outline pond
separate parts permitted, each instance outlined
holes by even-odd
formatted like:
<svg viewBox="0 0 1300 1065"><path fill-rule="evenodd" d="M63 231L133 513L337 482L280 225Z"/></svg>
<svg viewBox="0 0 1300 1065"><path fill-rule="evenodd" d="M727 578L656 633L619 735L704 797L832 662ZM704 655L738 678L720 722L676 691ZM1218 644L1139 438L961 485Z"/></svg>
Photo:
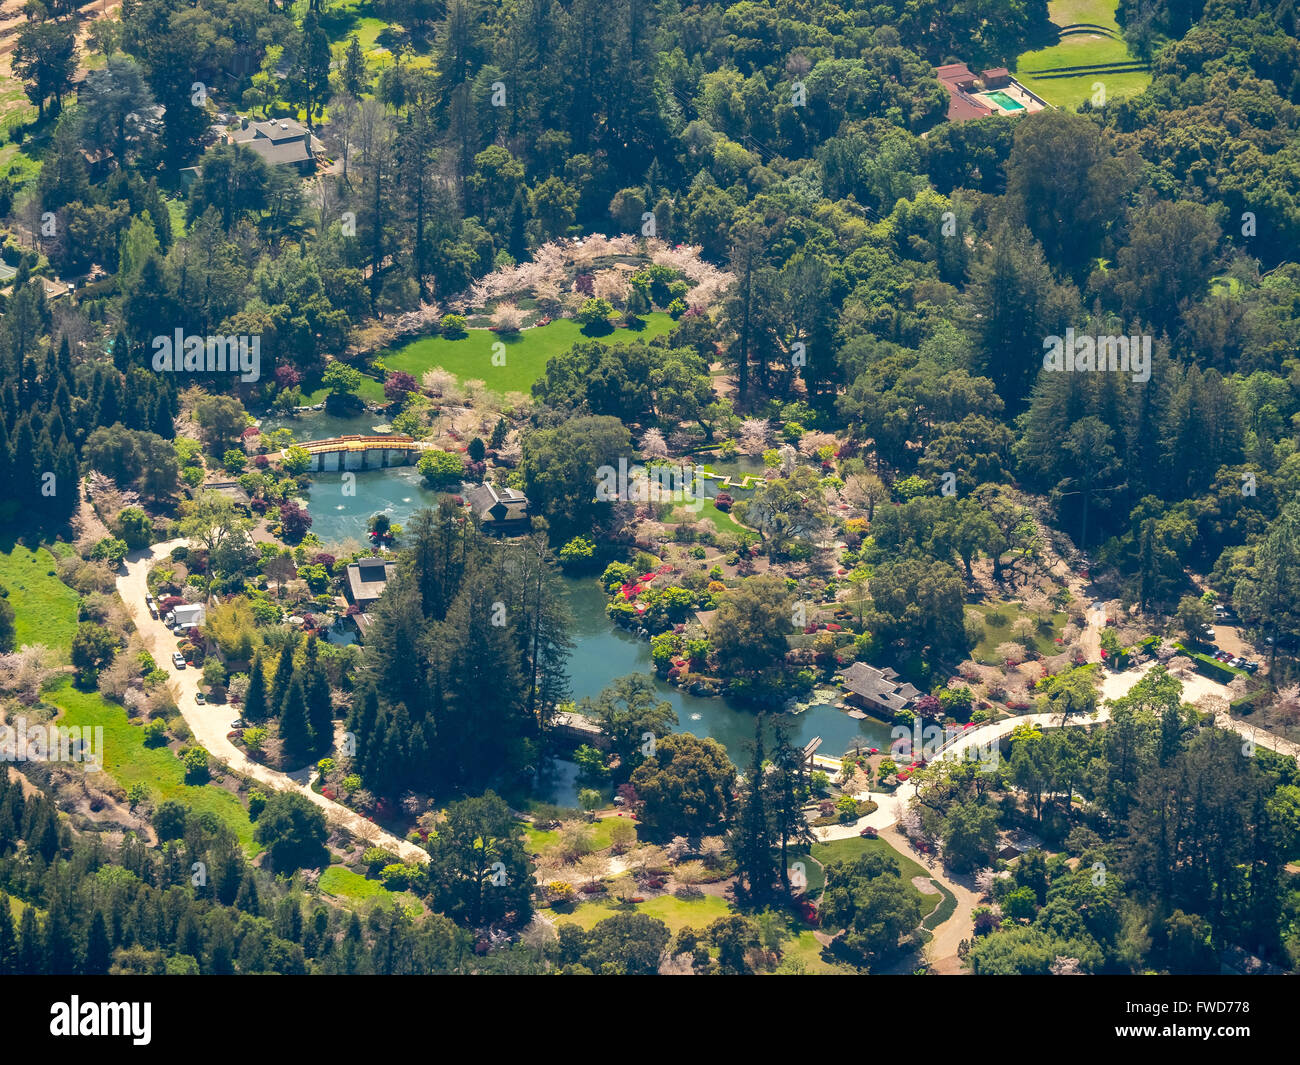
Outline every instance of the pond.
<svg viewBox="0 0 1300 1065"><path fill-rule="evenodd" d="M405 523L418 508L435 505L437 494L426 489L413 466L356 472L355 494L344 495L341 473L314 473L307 508L313 519L312 531L328 545L365 542L368 518L382 510L397 524ZM649 642L612 624L605 613L606 598L595 579L565 579L563 583L575 621L573 633L574 649L569 664L573 699L594 698L614 680L630 672L653 673ZM656 678L656 687L679 715L678 729L720 741L736 765L746 765L754 731L754 711L721 697L693 696ZM870 718L854 719L829 704L816 704L794 715L794 738L802 744L819 735L823 740L820 752L835 758L855 747L888 749L891 726ZM283 426L290 428L298 441L306 441L356 433L371 433L383 416L374 413L344 418L318 412L288 419L268 418L261 423L267 432ZM566 805L576 804L575 765L559 759L540 788L544 798ZM761 460L740 456L732 460L709 463L717 472L735 476L764 472Z"/></svg>
<svg viewBox="0 0 1300 1065"><path fill-rule="evenodd" d="M344 482L342 473L319 472L312 475L312 489L306 501L307 509L312 518L312 531L328 546L338 546L350 540L360 545L365 543L369 518L376 513L385 512L393 523L404 524L417 509L435 505L438 494L426 488L414 465L355 472L355 481ZM263 432L269 432L281 427L289 428L300 443L350 434L369 435L384 420L381 414L341 417L315 412L294 418L267 418L262 421Z"/></svg>
<svg viewBox="0 0 1300 1065"><path fill-rule="evenodd" d="M596 580L564 579L565 589L575 621L572 634L575 647L568 663L573 698L595 697L616 678L632 672L653 672L649 641L613 625L604 612L607 599ZM678 713L678 730L718 740L738 766L748 763L747 745L753 740L755 712L721 697L696 697L656 678L656 688ZM823 741L819 752L835 758L853 748L855 742L866 748L888 749L891 726L871 718L854 719L829 704L818 704L794 715L793 737L802 745L819 735Z"/></svg>

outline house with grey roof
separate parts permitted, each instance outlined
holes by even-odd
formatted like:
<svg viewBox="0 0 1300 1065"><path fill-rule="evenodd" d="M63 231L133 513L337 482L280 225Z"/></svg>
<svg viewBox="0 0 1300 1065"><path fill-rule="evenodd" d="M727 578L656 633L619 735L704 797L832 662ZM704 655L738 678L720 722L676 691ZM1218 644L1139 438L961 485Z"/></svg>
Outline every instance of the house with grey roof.
<svg viewBox="0 0 1300 1065"><path fill-rule="evenodd" d="M291 119L282 118L259 122L243 121L239 129L228 135L228 142L241 145L255 152L270 166L293 165L302 175L315 171L315 152L323 150L323 146L306 127Z"/></svg>
<svg viewBox="0 0 1300 1065"><path fill-rule="evenodd" d="M859 701L867 707L892 718L898 712L912 709L924 693L911 684L901 681L897 672L890 668L880 669L858 662L841 671L840 678L849 695L849 701Z"/></svg>
<svg viewBox="0 0 1300 1065"><path fill-rule="evenodd" d="M527 529L529 514L529 501L523 493L508 487L499 488L488 482L471 489L465 496L466 502L480 522L485 531Z"/></svg>
<svg viewBox="0 0 1300 1065"><path fill-rule="evenodd" d="M377 602L396 569L396 562L378 557L366 557L349 564L345 570L347 595L349 600L360 608L363 612ZM359 630L363 627L358 625Z"/></svg>

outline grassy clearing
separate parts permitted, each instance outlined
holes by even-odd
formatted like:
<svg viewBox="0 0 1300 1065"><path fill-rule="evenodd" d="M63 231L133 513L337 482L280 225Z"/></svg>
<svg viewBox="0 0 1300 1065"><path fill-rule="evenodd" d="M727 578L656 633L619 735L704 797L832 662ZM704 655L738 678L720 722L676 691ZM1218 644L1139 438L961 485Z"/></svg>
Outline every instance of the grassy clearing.
<svg viewBox="0 0 1300 1065"><path fill-rule="evenodd" d="M367 402L386 406L388 400L383 391L383 384L378 380L369 376L363 376L361 385L357 391L357 395ZM304 388L303 401L305 405L312 405L323 402L329 393L329 389L322 384L309 391Z"/></svg>
<svg viewBox="0 0 1300 1065"><path fill-rule="evenodd" d="M825 870L821 862L816 859L811 853L805 850L791 851L789 857L791 868L796 863L803 863L806 882L805 896L810 899L818 899L825 888Z"/></svg>
<svg viewBox="0 0 1300 1065"><path fill-rule="evenodd" d="M733 908L725 899L712 895L704 894L684 899L674 895L662 895L639 904L625 906L607 901L581 903L570 912L555 912L554 917L557 923L573 923L587 931L600 921L621 912L636 911L656 918L664 922L674 935L683 928L688 926L699 929L733 912Z"/></svg>
<svg viewBox="0 0 1300 1065"><path fill-rule="evenodd" d="M8 590L10 603L15 611L16 646L40 643L68 655L77 623L78 593L57 579L55 555L43 548L33 551L15 544L9 551L0 553L0 584Z"/></svg>
<svg viewBox="0 0 1300 1065"><path fill-rule="evenodd" d="M575 344L590 339L572 319L558 319L548 324L524 330L513 338L507 339L487 329L469 329L464 337L454 340L439 336L422 338L383 353L381 357L388 369L408 372L419 380L426 371L440 366L462 381L476 379L485 381L489 390L498 394L529 391L533 383L544 375L548 359L563 353ZM611 333L594 339L609 345L623 344L638 339L647 340L668 333L675 323L666 313L656 312L646 316L641 330L618 328ZM493 343L505 344L505 366L492 365Z"/></svg>
<svg viewBox="0 0 1300 1065"><path fill-rule="evenodd" d="M955 911L957 904L957 899L941 882L932 878L930 882L939 892L942 897L935 909L922 920L922 927L927 930L932 931L936 929L947 920Z"/></svg>
<svg viewBox="0 0 1300 1065"><path fill-rule="evenodd" d="M1108 65L1132 63L1136 57L1129 53L1116 20L1114 0L1052 0L1048 7L1051 21L1061 28L1082 23L1105 27L1113 36L1096 33L1078 33L1063 37L1058 44L1021 55L1013 67L1017 80L1055 106L1073 109L1094 96L1096 82L1102 84L1107 102L1142 92L1150 81L1150 73L1144 70L1105 72ZM1083 68L1073 74L1061 68Z"/></svg>
<svg viewBox="0 0 1300 1065"><path fill-rule="evenodd" d="M525 847L531 854L539 854L546 848L558 842L560 835L560 829L541 831L527 824L524 828ZM611 832L612 825L620 821L628 821L628 819L615 816L602 819L592 824L594 849L598 851L605 850L612 846Z"/></svg>
<svg viewBox="0 0 1300 1065"><path fill-rule="evenodd" d="M737 522L730 514L719 510L712 499L704 499L699 509L693 509L694 505L690 507L682 507L672 511L666 520L669 524L690 523L706 521L712 524L718 532L725 532L738 536L753 531Z"/></svg>
<svg viewBox="0 0 1300 1065"><path fill-rule="evenodd" d="M902 876L908 888L920 901L923 913L930 910L933 903L926 901L934 897L922 894L911 882L914 877L929 879L929 874L920 864L899 852L883 839L870 839L856 836L845 839L813 844L812 856L824 866L835 860L851 861L864 854L877 853L893 859L900 867Z"/></svg>
<svg viewBox="0 0 1300 1065"><path fill-rule="evenodd" d="M185 783L183 764L166 746L147 747L144 742L144 729L128 719L124 708L109 702L97 693L77 691L68 679L46 693L43 699L61 711L58 721L62 726L103 727L104 770L124 789L138 782L145 786L153 804L169 799L181 802L196 812L211 812L233 830L247 853L256 854L261 849L253 840L253 825L244 806L236 795L214 785L189 785Z"/></svg>
<svg viewBox="0 0 1300 1065"><path fill-rule="evenodd" d="M972 658L981 664L1000 665L1003 661L996 656L996 647L1005 642L1016 642L1012 630L1015 621L1022 616L1021 609L1017 604L1002 602L998 603L975 604L972 608L985 615L985 635L972 651ZM1066 612L1055 612L1052 617L1051 631L1038 630L1034 637L1034 646L1043 655L1055 654L1059 649L1054 641L1061 633L1068 619ZM994 615L994 621L989 620L990 615Z"/></svg>
<svg viewBox="0 0 1300 1065"><path fill-rule="evenodd" d="M320 876L318 886L322 893L351 902L357 903L393 894L381 884L341 866L331 865Z"/></svg>

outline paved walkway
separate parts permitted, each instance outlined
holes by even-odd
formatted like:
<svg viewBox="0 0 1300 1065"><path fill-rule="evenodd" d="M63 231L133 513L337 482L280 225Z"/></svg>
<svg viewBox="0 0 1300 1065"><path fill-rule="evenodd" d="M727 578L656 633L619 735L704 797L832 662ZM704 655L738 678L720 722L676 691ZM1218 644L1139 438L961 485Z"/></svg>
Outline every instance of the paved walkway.
<svg viewBox="0 0 1300 1065"><path fill-rule="evenodd" d="M936 971L948 973L964 972L956 961L956 951L961 940L973 937L972 911L981 903L978 895L968 886L950 879L936 860L914 853L905 836L896 827L917 789L908 781L891 793L862 792L854 797L876 801L878 810L852 823L812 829L814 836L821 842L857 837L864 827L870 826L899 851L926 865L930 874L954 893L959 903L952 916L936 929L930 944L930 958ZM1023 723L1044 728L1097 725L1109 721L1110 710L1104 705L1087 717L1074 716L1063 721L1060 714L1030 714L988 723L960 734L940 756L958 758L1006 736ZM1216 726L1235 732L1259 746L1300 759L1300 745L1221 713L1216 716ZM1101 695L1102 701L1123 697L1156 663L1148 663L1141 668L1115 673L1104 671ZM1194 702L1207 693L1226 697L1227 687L1197 673L1183 677L1183 701ZM1104 609L1099 618L1104 625Z"/></svg>
<svg viewBox="0 0 1300 1065"><path fill-rule="evenodd" d="M315 773L312 766L288 775L253 761L229 739L230 722L239 716L230 705L199 704L195 698L201 683L201 671L190 668L178 671L172 666L171 657L177 646L175 637L160 619L152 619L145 604L148 572L154 562L166 557L174 547L185 545L188 541L177 539L132 552L126 556L125 573L118 576L116 583L118 593L134 621L143 642L161 668L168 670L178 706L196 741L215 758L226 763L232 770L276 790L295 791L303 795L324 811L328 821L346 829L359 838L391 849L407 860L428 861L427 851L384 830L358 813L328 799L312 790L309 785Z"/></svg>

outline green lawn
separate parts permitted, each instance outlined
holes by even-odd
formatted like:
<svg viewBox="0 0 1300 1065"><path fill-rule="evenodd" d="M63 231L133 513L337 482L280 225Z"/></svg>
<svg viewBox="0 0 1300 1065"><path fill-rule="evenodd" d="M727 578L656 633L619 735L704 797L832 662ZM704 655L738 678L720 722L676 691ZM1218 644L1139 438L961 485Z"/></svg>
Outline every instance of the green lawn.
<svg viewBox="0 0 1300 1065"><path fill-rule="evenodd" d="M932 878L930 884L937 888L941 896L941 902L922 920L922 927L930 931L937 928L952 916L957 906L957 899L942 883Z"/></svg>
<svg viewBox="0 0 1300 1065"><path fill-rule="evenodd" d="M537 854L560 839L560 830L540 831L531 825L525 825L524 829L525 847L530 853ZM610 831L613 824L621 820L626 822L628 819L615 816L602 819L592 824L594 845L596 850L606 850L612 845Z"/></svg>
<svg viewBox="0 0 1300 1065"><path fill-rule="evenodd" d="M357 391L357 395L367 402L386 406L388 400L383 391L383 384L375 378L368 376L363 376L361 385ZM312 405L323 402L330 391L326 386L320 385L309 391L304 389L303 398L304 405Z"/></svg>
<svg viewBox="0 0 1300 1065"><path fill-rule="evenodd" d="M1022 616L1022 608L1016 604L1004 602L974 604L972 608L985 615L985 636L972 651L972 659L983 664L1001 664L1002 660L997 657L996 650L999 644L1013 641L1012 627L1017 619ZM1034 645L1043 656L1058 653L1059 648L1054 641L1061 633L1068 619L1066 612L1053 613L1051 630L1046 632L1040 630L1035 634ZM988 618L990 614L1001 615L1002 624L989 623Z"/></svg>
<svg viewBox="0 0 1300 1065"><path fill-rule="evenodd" d="M341 866L331 865L320 876L318 886L322 893L353 902L362 902L372 898L387 896L393 894L380 883Z"/></svg>
<svg viewBox="0 0 1300 1065"><path fill-rule="evenodd" d="M694 504L673 510L666 521L672 524L706 521L711 523L718 532L724 532L739 536L754 531L738 523L730 514L719 510L712 499L704 499L699 509L694 509Z"/></svg>
<svg viewBox="0 0 1300 1065"><path fill-rule="evenodd" d="M487 329L469 329L464 337L454 340L440 336L424 337L382 353L381 357L388 369L408 372L419 380L426 371L439 366L456 376L459 381L476 379L485 381L489 390L498 394L529 391L533 383L544 374L547 361L578 343L590 339L572 319L558 319L546 325L524 330L509 340ZM594 339L609 345L627 343L637 339L648 340L668 333L675 323L665 312L647 314L640 330L617 328L611 333ZM505 344L505 366L493 365L493 343Z"/></svg>
<svg viewBox="0 0 1300 1065"><path fill-rule="evenodd" d="M850 861L866 853L877 853L892 858L900 867L902 877L908 888L920 900L923 914L933 910L935 896L922 894L911 882L912 878L918 876L929 879L930 875L920 864L899 852L883 839L870 839L856 836L827 843L815 843L812 848L812 856L824 866L835 860ZM811 881L811 869L809 875Z"/></svg>
<svg viewBox="0 0 1300 1065"><path fill-rule="evenodd" d="M1104 32L1091 32L1081 26L1082 32L1068 33L1055 45L1021 55L1012 68L1018 81L1055 106L1074 109L1094 96L1096 82L1103 84L1106 101L1139 94L1151 80L1147 70L1107 71L1107 66L1133 64L1136 58L1129 53L1118 26L1114 0L1053 0L1049 5L1049 15L1053 23L1062 28L1084 24L1104 27Z"/></svg>
<svg viewBox="0 0 1300 1065"><path fill-rule="evenodd" d="M254 855L261 849L253 840L253 825L243 804L234 794L214 785L186 785L181 761L166 746L148 747L144 744L144 729L128 719L124 708L108 701L95 692L81 692L72 687L69 679L45 694L44 700L62 711L57 722L63 726L103 727L104 770L124 789L138 782L145 785L154 804L168 799L180 801L197 812L209 811L226 823L235 833L247 853Z"/></svg>
<svg viewBox="0 0 1300 1065"><path fill-rule="evenodd" d="M587 931L600 921L621 912L637 911L664 921L674 935L683 927L691 926L697 930L733 912L731 905L724 899L717 896L704 894L689 898L682 898L666 893L634 906L622 906L616 903L603 901L582 903L569 913L555 912L556 923L575 923Z"/></svg>
<svg viewBox="0 0 1300 1065"><path fill-rule="evenodd" d="M15 611L15 646L40 643L65 655L70 652L72 638L77 624L78 593L57 579L55 557L44 548L33 551L15 544L8 552L0 553L0 584L8 590L10 603Z"/></svg>

